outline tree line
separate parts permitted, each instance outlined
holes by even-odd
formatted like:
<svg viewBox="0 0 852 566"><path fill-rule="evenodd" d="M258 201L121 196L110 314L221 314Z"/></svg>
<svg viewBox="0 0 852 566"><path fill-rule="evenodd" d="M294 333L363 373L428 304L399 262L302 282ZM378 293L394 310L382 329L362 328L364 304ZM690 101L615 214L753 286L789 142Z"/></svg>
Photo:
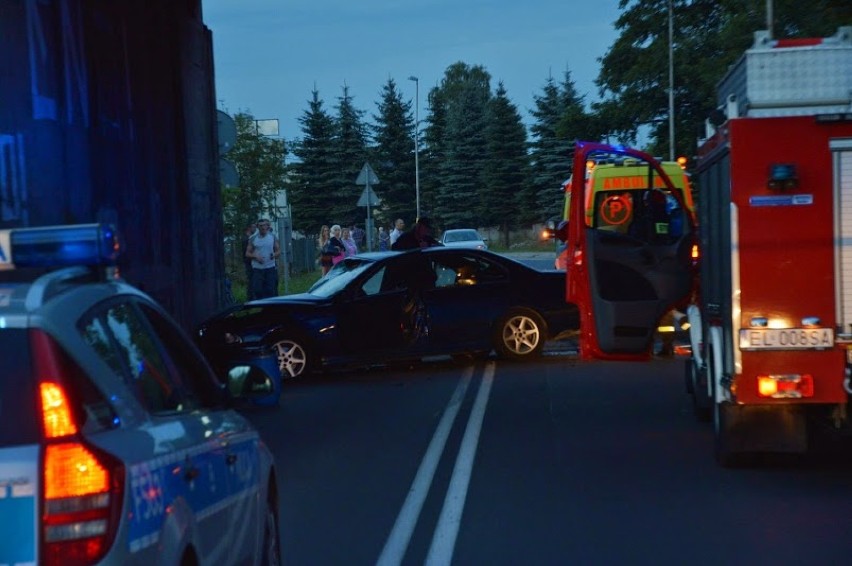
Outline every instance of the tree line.
<svg viewBox="0 0 852 566"><path fill-rule="evenodd" d="M363 224L365 210L356 206L362 188L354 182L364 163L369 162L382 182L374 188L383 202L372 213L382 226L401 216L409 225L415 219L415 134L418 130L421 214L433 217L441 228L500 226L507 235L509 229L559 215L562 184L571 174L570 150L574 139L635 144L641 131L649 154L669 155L668 113L668 9L672 7L676 155L692 156L703 133L703 122L717 106L715 88L727 69L753 42L753 32L767 28L766 0L620 0L620 17L613 24L620 35L599 62L598 100L591 101L577 91L568 68L560 78L547 77L535 99L528 128L501 81L495 83L484 66L458 62L447 67L440 83L427 93L428 110L419 127L415 128L411 101L405 99L392 77L382 87L373 114L357 107L346 85L330 108L315 89L299 120L302 136L286 143L258 135L251 114L237 115L238 141L229 155L240 175L240 187L224 190L226 234L238 236L245 224L273 205L275 192L286 187L295 230L315 234L323 223ZM774 37L819 37L833 35L839 25L852 25L852 4L847 0L774 0Z"/></svg>

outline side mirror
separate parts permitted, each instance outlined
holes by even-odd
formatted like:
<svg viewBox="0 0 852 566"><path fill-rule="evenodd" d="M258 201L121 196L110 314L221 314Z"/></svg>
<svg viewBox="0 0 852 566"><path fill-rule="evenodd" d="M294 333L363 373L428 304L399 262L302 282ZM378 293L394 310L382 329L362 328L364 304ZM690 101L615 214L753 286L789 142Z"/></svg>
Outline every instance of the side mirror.
<svg viewBox="0 0 852 566"><path fill-rule="evenodd" d="M253 405L260 406L277 406L280 401L282 386L282 380L275 353L270 348L263 347L255 349L248 349L242 350L230 359L223 372L218 372L232 400L243 400Z"/></svg>

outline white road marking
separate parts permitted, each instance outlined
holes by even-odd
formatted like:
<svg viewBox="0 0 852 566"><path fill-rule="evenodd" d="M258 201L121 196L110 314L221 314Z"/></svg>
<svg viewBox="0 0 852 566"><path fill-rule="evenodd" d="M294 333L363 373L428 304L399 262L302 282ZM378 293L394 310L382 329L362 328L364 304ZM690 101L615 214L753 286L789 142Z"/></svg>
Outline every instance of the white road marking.
<svg viewBox="0 0 852 566"><path fill-rule="evenodd" d="M408 494L380 556L377 561L377 566L398 566L403 559L430 487L448 437L463 400L474 370L474 366L469 366L465 371L445 410L410 488Z"/></svg>
<svg viewBox="0 0 852 566"><path fill-rule="evenodd" d="M441 566L450 564L462 516L485 411L493 381L495 370L495 362L490 362L486 365L484 375L472 410L467 425L440 516L425 563L428 566Z"/></svg>

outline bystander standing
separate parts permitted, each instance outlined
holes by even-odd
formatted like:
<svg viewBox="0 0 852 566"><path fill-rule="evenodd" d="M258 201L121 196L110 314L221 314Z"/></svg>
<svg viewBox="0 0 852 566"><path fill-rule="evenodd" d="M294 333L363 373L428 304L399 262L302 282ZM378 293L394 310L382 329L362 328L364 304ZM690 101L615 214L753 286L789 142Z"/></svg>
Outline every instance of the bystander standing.
<svg viewBox="0 0 852 566"><path fill-rule="evenodd" d="M270 220L262 219L257 222L258 234L249 241L245 256L251 259L252 265L253 299L260 299L277 295L277 267L276 260L280 255L280 249L278 239L270 230Z"/></svg>

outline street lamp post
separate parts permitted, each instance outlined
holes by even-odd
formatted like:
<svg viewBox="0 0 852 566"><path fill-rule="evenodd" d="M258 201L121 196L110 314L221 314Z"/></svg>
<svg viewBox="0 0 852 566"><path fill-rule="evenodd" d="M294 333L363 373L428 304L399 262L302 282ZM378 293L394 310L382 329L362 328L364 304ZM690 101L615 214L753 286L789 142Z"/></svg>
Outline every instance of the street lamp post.
<svg viewBox="0 0 852 566"><path fill-rule="evenodd" d="M420 217L420 197L419 174L419 78L415 76L410 76L408 79L415 82L416 87L415 106L415 179L416 201L416 216L418 220Z"/></svg>
<svg viewBox="0 0 852 566"><path fill-rule="evenodd" d="M668 43L669 67L668 71L669 87L668 97L669 113L669 157L670 161L675 161L675 131L674 108L674 76L673 53L673 0L669 0L668 5Z"/></svg>

